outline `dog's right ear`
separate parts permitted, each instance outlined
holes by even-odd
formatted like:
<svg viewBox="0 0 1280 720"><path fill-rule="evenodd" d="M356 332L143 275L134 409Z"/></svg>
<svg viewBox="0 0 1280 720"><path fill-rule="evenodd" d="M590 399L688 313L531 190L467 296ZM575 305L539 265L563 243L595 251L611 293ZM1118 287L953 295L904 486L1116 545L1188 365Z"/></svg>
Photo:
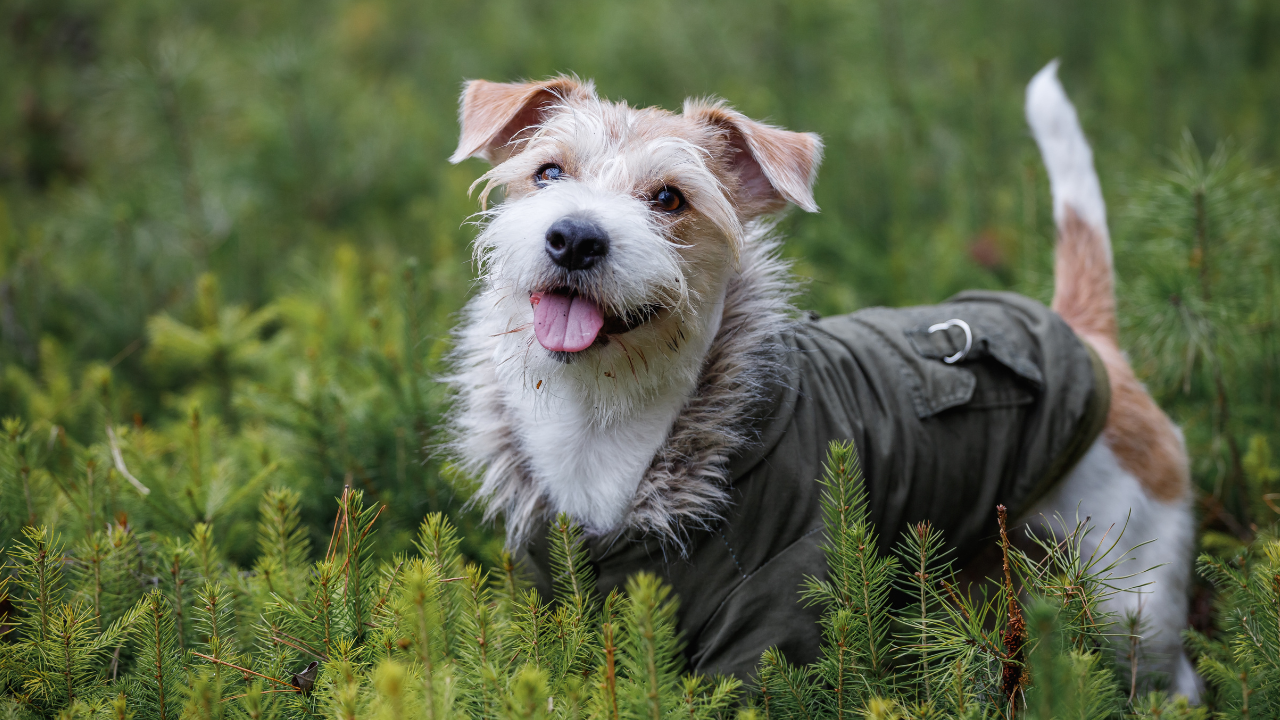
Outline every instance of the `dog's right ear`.
<svg viewBox="0 0 1280 720"><path fill-rule="evenodd" d="M514 154L519 142L528 138L555 108L568 100L584 97L596 97L591 81L583 82L574 77L562 76L545 81L526 83L499 83L477 80L466 82L460 105L461 136L458 147L449 160L455 164L471 157L481 157L496 166Z"/></svg>

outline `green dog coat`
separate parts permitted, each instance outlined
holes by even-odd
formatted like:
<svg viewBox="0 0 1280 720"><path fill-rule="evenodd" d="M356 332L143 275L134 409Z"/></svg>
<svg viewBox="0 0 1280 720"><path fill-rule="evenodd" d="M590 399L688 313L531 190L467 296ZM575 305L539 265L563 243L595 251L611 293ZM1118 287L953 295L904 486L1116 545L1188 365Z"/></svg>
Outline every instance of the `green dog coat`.
<svg viewBox="0 0 1280 720"><path fill-rule="evenodd" d="M870 510L884 552L897 542L909 524L927 520L939 529L961 563L997 536L996 505L1004 504L1015 518L1070 471L1102 431L1109 407L1109 386L1103 364L1057 314L1034 300L1010 292L965 292L939 305L903 308L872 308L846 315L798 322L780 338L783 369L752 416L752 439L728 459L730 503L715 521L688 530L683 549L635 530L586 540L601 595L623 586L630 575L647 570L671 585L679 599L679 628L683 635L689 671L751 678L764 650L776 646L793 663L810 663L819 656L821 607L805 606L799 594L804 578L825 576L820 478L830 442L853 440L859 452ZM544 522L523 552L541 595L551 597L551 570Z"/></svg>

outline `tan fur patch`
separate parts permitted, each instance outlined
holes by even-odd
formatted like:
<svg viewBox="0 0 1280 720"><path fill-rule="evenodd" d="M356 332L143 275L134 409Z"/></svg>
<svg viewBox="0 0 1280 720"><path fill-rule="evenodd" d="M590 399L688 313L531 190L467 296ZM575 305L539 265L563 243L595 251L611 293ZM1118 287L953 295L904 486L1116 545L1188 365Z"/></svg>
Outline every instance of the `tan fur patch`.
<svg viewBox="0 0 1280 720"><path fill-rule="evenodd" d="M497 83L481 80L470 81L466 84L460 105L460 119L462 132L458 146L450 161L456 163L470 157L481 157L493 163L501 162L512 154L514 148L507 146L513 141L526 136L542 121L546 108L572 98L594 97L594 87L589 83L583 83L572 77L561 76L546 81L527 83Z"/></svg>
<svg viewBox="0 0 1280 720"><path fill-rule="evenodd" d="M1083 220L1074 209L1068 206L1064 223L1060 229L1056 247L1055 275L1055 292L1051 306L1080 334L1090 333L1107 337L1114 346L1118 339L1113 271L1110 255L1099 232Z"/></svg>
<svg viewBox="0 0 1280 720"><path fill-rule="evenodd" d="M1051 305L1077 333L1095 348L1107 368L1112 394L1104 438L1122 466L1136 477L1150 496L1162 502L1185 497L1190 489L1188 460L1184 446L1172 423L1156 404L1134 373L1119 347L1113 272L1110 256L1100 232L1082 220L1069 205L1057 242L1055 269L1055 294Z"/></svg>
<svg viewBox="0 0 1280 720"><path fill-rule="evenodd" d="M822 155L822 141L816 134L792 132L750 119L718 100L691 100L685 101L684 116L725 129L728 134L728 141L732 154L731 167L742 191L737 200L747 214L752 215L780 210L788 200L807 212L818 212L811 190Z"/></svg>
<svg viewBox="0 0 1280 720"><path fill-rule="evenodd" d="M1108 371L1112 392L1111 405L1104 433L1105 439L1122 466L1136 476L1146 491L1155 499L1169 501L1185 497L1190 490L1189 463L1185 448L1172 423L1157 405L1137 378L1121 352L1102 337L1085 335L1101 356Z"/></svg>

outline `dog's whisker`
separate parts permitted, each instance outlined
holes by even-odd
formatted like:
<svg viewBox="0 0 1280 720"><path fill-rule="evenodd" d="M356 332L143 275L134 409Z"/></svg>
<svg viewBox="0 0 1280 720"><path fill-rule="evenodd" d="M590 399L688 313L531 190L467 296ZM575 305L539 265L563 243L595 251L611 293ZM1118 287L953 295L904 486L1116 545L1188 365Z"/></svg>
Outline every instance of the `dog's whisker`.
<svg viewBox="0 0 1280 720"><path fill-rule="evenodd" d="M522 332L532 327L533 323L527 323L507 331L490 335L490 337L497 337Z"/></svg>

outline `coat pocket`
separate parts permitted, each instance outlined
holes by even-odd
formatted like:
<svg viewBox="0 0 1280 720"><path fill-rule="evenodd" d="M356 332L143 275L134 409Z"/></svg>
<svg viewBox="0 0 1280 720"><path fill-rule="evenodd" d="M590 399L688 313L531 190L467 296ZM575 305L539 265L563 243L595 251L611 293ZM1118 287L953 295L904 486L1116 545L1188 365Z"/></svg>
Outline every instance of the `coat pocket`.
<svg viewBox="0 0 1280 720"><path fill-rule="evenodd" d="M1010 319L988 307L968 305L934 307L939 318L909 328L903 332L917 357L933 367L921 368L926 375L936 373L939 366L969 374L973 379L972 390L963 402L946 404L947 409L961 406L974 410L1012 407L1034 403L1044 386L1044 377L1027 344L1018 342L1016 328L1007 328Z"/></svg>

